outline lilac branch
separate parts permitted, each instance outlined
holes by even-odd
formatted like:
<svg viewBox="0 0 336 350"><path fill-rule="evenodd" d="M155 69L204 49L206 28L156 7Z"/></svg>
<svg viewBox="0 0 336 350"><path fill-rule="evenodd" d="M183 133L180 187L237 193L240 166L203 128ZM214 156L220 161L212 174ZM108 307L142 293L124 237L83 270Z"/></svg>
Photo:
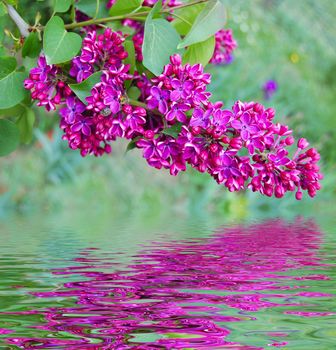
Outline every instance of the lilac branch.
<svg viewBox="0 0 336 350"><path fill-rule="evenodd" d="M29 34L29 28L30 28L29 24L25 22L25 21L19 14L12 5L7 5L7 7L8 13L11 18L18 28L20 32L23 37L27 37Z"/></svg>

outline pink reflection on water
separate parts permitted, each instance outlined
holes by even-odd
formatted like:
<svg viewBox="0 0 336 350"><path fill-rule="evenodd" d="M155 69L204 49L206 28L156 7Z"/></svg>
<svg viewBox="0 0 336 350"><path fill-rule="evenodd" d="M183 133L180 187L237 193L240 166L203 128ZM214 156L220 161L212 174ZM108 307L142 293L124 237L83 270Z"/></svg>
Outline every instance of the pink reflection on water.
<svg viewBox="0 0 336 350"><path fill-rule="evenodd" d="M282 307L284 313L300 316L324 316L332 314L307 311L313 304L314 298L330 297L331 294L305 291L305 284L295 284L297 280L310 280L309 276L286 275L282 272L307 267L312 270L323 265L316 254L321 240L321 234L313 222L299 220L290 224L277 219L254 225L220 229L213 237L153 244L135 257L135 262L123 270L116 270L115 262L110 263L106 256L99 258L100 252L92 249L82 253L80 258L73 259L80 265L52 271L55 275L84 276L85 280L65 283L62 289L49 292L33 293L40 298L58 298L59 305L67 298L74 301L71 306L56 306L46 309L21 312L10 314L42 314L47 322L33 327L37 330L50 332L48 336L32 338L14 337L7 338L7 343L26 349L44 349L48 348L71 349L180 349L188 348L203 349L264 349L244 344L238 344L227 340L230 323L257 320L259 310ZM288 343L275 339L288 333L272 331L265 340L265 346L282 347ZM315 274L314 279L325 281L328 276ZM108 268L114 272L108 273L99 270Z"/></svg>

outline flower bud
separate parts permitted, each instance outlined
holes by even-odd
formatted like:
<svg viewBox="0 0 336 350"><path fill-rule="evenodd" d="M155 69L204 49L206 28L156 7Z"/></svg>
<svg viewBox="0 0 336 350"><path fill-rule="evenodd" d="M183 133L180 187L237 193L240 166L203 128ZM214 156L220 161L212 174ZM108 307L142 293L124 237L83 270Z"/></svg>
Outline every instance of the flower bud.
<svg viewBox="0 0 336 350"><path fill-rule="evenodd" d="M232 148L237 149L243 148L242 147L242 140L239 138L238 137L231 139L231 140L229 144Z"/></svg>
<svg viewBox="0 0 336 350"><path fill-rule="evenodd" d="M170 59L171 63L174 65L179 65L177 66L181 65L182 61L182 59L180 55L179 54L175 54L171 56Z"/></svg>
<svg viewBox="0 0 336 350"><path fill-rule="evenodd" d="M214 153L216 153L217 152L219 147L218 144L211 144L210 147L210 151Z"/></svg>
<svg viewBox="0 0 336 350"><path fill-rule="evenodd" d="M133 109L131 105L126 105L128 104L124 105L123 106L122 108L125 113L128 114L132 113Z"/></svg>
<svg viewBox="0 0 336 350"><path fill-rule="evenodd" d="M144 134L144 136L148 139L153 139L155 134L153 130L146 130Z"/></svg>
<svg viewBox="0 0 336 350"><path fill-rule="evenodd" d="M297 146L298 148L303 149L307 148L309 145L308 141L304 138L300 138L298 141Z"/></svg>
<svg viewBox="0 0 336 350"><path fill-rule="evenodd" d="M295 196L297 200L301 200L303 195L302 196L302 192L299 190L298 190L295 195Z"/></svg>
<svg viewBox="0 0 336 350"><path fill-rule="evenodd" d="M194 127L193 128L192 126L191 131L193 135L197 135L200 134L201 130L201 128L197 126Z"/></svg>
<svg viewBox="0 0 336 350"><path fill-rule="evenodd" d="M288 136L287 138L286 136L285 143L288 147L289 146L292 145L295 141L294 137L292 136Z"/></svg>

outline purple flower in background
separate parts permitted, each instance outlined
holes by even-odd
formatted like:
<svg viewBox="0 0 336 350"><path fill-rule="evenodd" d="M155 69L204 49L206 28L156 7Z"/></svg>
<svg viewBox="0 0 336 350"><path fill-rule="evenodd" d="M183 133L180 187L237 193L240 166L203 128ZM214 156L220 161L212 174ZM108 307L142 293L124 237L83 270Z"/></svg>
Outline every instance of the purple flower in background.
<svg viewBox="0 0 336 350"><path fill-rule="evenodd" d="M264 98L267 100L271 99L274 94L278 89L278 85L276 81L274 80L267 80L263 86Z"/></svg>
<svg viewBox="0 0 336 350"><path fill-rule="evenodd" d="M229 64L233 61L233 57L232 53L237 47L237 43L233 37L232 29L222 29L215 34L215 48L214 53L210 61L211 63L216 65L225 64Z"/></svg>

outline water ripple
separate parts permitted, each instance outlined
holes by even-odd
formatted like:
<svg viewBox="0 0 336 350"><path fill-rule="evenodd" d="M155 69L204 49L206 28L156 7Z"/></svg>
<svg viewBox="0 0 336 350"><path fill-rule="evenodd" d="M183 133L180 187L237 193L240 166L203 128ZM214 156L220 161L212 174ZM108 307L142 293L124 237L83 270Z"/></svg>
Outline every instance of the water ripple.
<svg viewBox="0 0 336 350"><path fill-rule="evenodd" d="M211 237L150 243L143 247L141 252L134 257L133 262L123 267L118 262L118 257L93 248L84 250L73 260L71 266L52 269L54 278L64 277L69 280L53 290L31 292L33 299L47 301L40 307L31 308L28 303L25 310L7 310L0 315L10 321L0 331L7 345L25 349L195 349L262 349L270 347L298 346L325 349L333 342L331 323L335 321L333 279L329 275L335 267L323 261L318 253L323 237L315 223L298 219L295 223L287 223L281 220L273 220L247 226L237 226L218 230ZM21 318L32 317L24 331L15 333L15 322Z"/></svg>

